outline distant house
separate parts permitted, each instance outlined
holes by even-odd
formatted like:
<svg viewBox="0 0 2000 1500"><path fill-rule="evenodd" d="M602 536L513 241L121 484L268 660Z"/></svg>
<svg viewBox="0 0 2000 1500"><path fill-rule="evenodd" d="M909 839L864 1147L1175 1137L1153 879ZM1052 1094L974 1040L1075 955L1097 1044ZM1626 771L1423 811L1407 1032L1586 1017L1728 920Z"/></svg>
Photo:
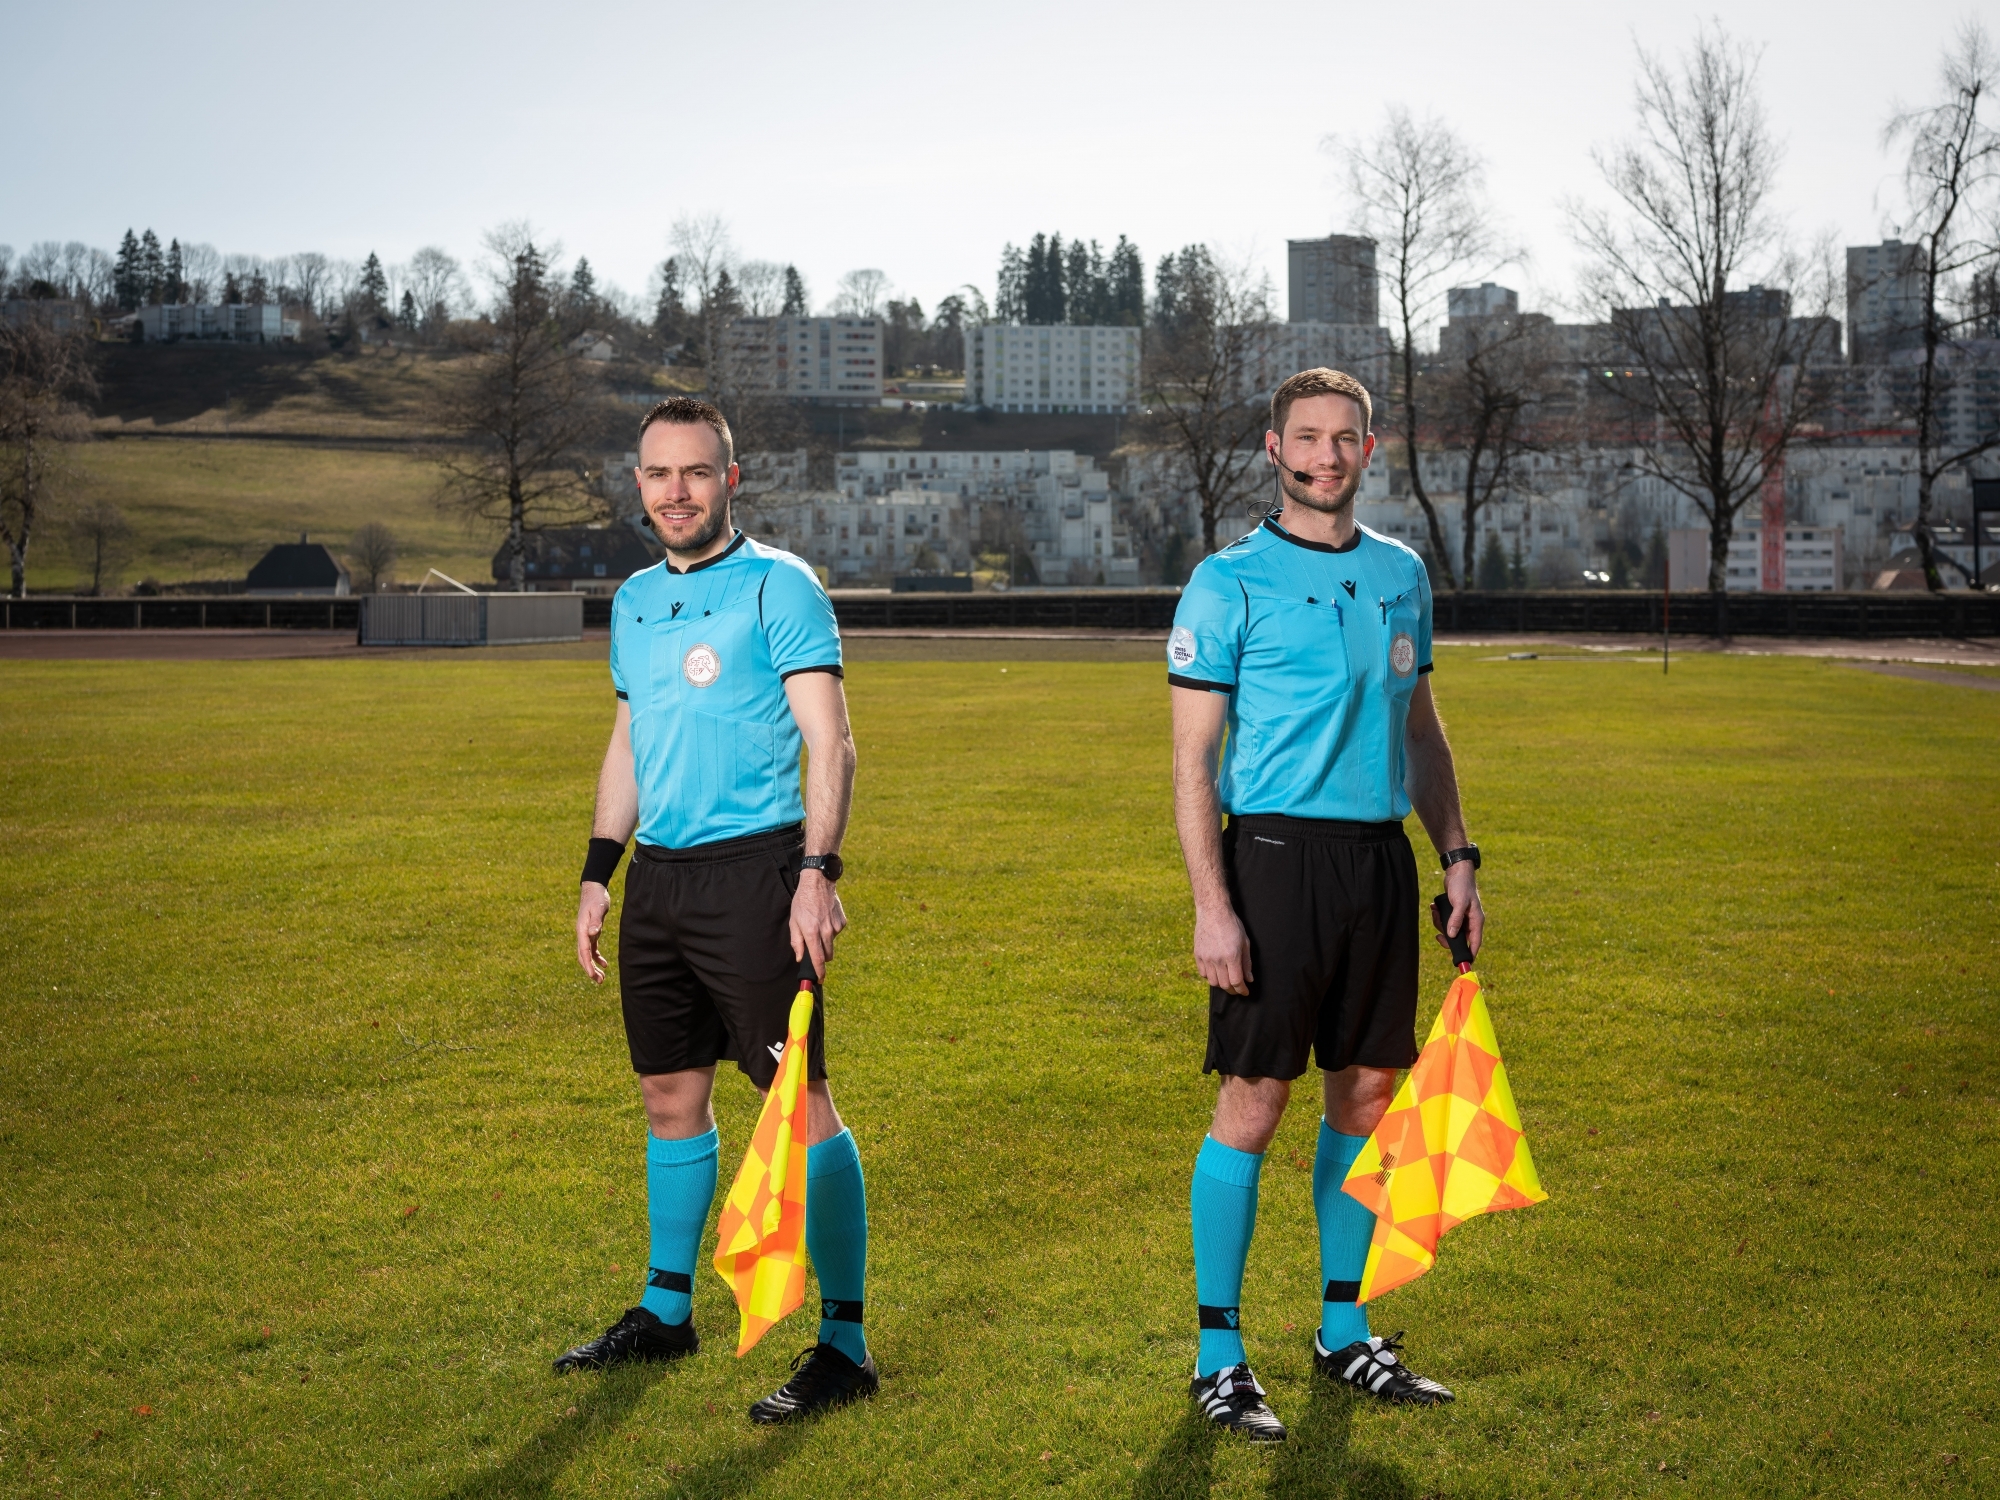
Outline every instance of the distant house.
<svg viewBox="0 0 2000 1500"><path fill-rule="evenodd" d="M604 363L615 357L616 350L614 341L610 337L595 330L586 330L571 340L567 346L572 352L580 353L583 358Z"/></svg>
<svg viewBox="0 0 2000 1500"><path fill-rule="evenodd" d="M247 592L253 595L282 596L347 596L351 593L349 572L323 544L310 543L303 532L298 542L273 546L248 573Z"/></svg>
<svg viewBox="0 0 2000 1500"><path fill-rule="evenodd" d="M649 533L642 533L632 524L621 522L601 527L550 528L528 533L524 539L526 584L530 591L614 591L618 583L660 560L664 554ZM504 541L493 557L493 579L503 584L511 581L511 557Z"/></svg>

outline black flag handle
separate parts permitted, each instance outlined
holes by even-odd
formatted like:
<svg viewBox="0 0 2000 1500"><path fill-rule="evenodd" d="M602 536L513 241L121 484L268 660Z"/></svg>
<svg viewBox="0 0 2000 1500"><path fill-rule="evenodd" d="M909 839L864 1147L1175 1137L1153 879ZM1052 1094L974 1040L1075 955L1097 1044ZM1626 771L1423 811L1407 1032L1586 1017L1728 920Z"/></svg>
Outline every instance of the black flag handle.
<svg viewBox="0 0 2000 1500"><path fill-rule="evenodd" d="M798 971L797 976L802 985L812 986L817 994L820 981L810 953L798 960Z"/></svg>
<svg viewBox="0 0 2000 1500"><path fill-rule="evenodd" d="M1432 914L1439 933L1446 936L1454 964L1462 970L1470 969L1475 961L1475 955L1467 939L1464 925L1457 935L1449 935L1446 931L1452 915L1452 904L1448 894L1440 893L1432 902Z"/></svg>

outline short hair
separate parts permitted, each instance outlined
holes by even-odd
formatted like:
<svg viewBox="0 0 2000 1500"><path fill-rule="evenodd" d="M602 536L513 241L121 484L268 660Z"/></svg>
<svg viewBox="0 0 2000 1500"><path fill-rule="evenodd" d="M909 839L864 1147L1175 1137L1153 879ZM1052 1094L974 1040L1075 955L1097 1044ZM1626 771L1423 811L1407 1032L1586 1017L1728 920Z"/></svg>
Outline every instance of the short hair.
<svg viewBox="0 0 2000 1500"><path fill-rule="evenodd" d="M1372 422L1372 402L1366 387L1351 375L1325 367L1318 367L1296 373L1283 382L1274 393L1271 404L1271 429L1282 439L1290 409L1297 400L1324 395L1336 395L1353 400L1361 411L1363 435L1369 432Z"/></svg>
<svg viewBox="0 0 2000 1500"><path fill-rule="evenodd" d="M727 421L717 407L707 401L683 395L668 398L657 403L648 410L642 420L638 432L638 442L642 442L645 431L656 422L684 425L705 424L715 432L722 444L724 456L722 467L726 470L733 461L733 437Z"/></svg>

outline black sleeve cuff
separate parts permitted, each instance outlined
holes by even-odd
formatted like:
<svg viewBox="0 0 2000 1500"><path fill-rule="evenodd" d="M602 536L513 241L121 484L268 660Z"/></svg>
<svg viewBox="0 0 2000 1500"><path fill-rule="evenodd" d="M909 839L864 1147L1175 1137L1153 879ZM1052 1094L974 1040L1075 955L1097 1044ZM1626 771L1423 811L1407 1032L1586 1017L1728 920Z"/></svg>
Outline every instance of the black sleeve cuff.
<svg viewBox="0 0 2000 1500"><path fill-rule="evenodd" d="M1178 687L1201 691L1208 691L1232 694L1236 684L1216 682L1194 678L1171 672L1168 675L1169 685Z"/></svg>
<svg viewBox="0 0 2000 1500"><path fill-rule="evenodd" d="M629 701L629 696L627 692L623 690L615 690L615 695L618 700L625 701Z"/></svg>
<svg viewBox="0 0 2000 1500"><path fill-rule="evenodd" d="M579 883L596 883L608 887L625 852L624 841L593 837L589 841L587 856Z"/></svg>
<svg viewBox="0 0 2000 1500"><path fill-rule="evenodd" d="M781 680L788 680L793 676L809 673L825 673L840 678L844 677L843 667L838 663L817 665L795 668L781 673Z"/></svg>
<svg viewBox="0 0 2000 1500"><path fill-rule="evenodd" d="M1433 669L1433 663L1426 662L1417 669L1419 675L1430 673Z"/></svg>

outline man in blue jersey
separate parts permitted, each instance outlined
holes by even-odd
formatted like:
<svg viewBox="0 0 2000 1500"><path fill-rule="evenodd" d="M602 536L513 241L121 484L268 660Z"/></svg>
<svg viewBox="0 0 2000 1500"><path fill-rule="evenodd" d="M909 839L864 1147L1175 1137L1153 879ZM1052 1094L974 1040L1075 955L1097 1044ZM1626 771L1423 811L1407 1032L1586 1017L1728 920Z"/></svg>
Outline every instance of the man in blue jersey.
<svg viewBox="0 0 2000 1500"><path fill-rule="evenodd" d="M608 884L635 829L638 836L620 915L618 965L626 1038L650 1125L646 1162L652 1253L642 1299L604 1334L562 1354L556 1372L695 1353L691 1300L699 1243L717 1185L719 1143L710 1101L718 1061L732 1061L761 1092L772 1085L803 963L821 980L845 918L836 891L856 761L842 689L842 655L832 605L812 570L794 555L756 543L730 525L730 501L738 481L730 430L716 407L680 396L655 405L640 424L638 481L644 506L668 558L626 581L613 601L610 665L616 699L576 918L576 958L594 983L607 975L597 942L610 907ZM751 1406L754 1422L787 1422L877 1391L878 1379L862 1330L867 1245L866 1198L858 1154L827 1089L824 988L812 1016L808 1054L807 1247L823 1298L818 1337L781 1390ZM809 755L804 799L798 774L802 743Z"/></svg>
<svg viewBox="0 0 2000 1500"><path fill-rule="evenodd" d="M1479 946L1483 921L1449 747L1431 699L1431 600L1424 563L1408 547L1357 525L1353 502L1374 446L1369 393L1351 375L1315 368L1291 377L1275 392L1265 445L1285 500L1280 514L1198 566L1183 593L1169 641L1176 821L1195 901L1195 963L1211 987L1205 1071L1222 1075L1211 1129L1197 1158L1191 1200L1200 1335L1193 1397L1213 1423L1265 1443L1286 1436L1246 1361L1238 1308L1263 1156L1309 1058L1323 1071L1323 1108L1313 1180L1324 1290L1313 1360L1318 1373L1385 1400L1426 1405L1452 1399L1445 1387L1413 1373L1398 1357L1401 1336L1373 1337L1356 1296L1373 1227L1372 1213L1340 1190L1350 1165L1390 1105L1398 1071L1417 1059L1418 869L1401 822L1414 807L1441 856L1453 911L1446 930Z"/></svg>

